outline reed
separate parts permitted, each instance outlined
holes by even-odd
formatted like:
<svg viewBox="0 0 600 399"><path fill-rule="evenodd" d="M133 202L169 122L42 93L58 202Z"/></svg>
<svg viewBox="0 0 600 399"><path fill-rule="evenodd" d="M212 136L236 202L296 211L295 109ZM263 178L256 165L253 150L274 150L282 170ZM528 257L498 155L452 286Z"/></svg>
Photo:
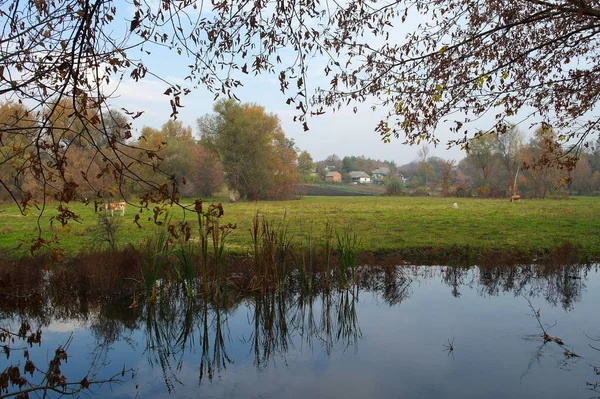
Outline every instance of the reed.
<svg viewBox="0 0 600 399"><path fill-rule="evenodd" d="M197 270L194 260L194 248L192 244L188 242L189 243L181 243L179 248L173 252L177 260L177 264L175 269L177 274L178 280L182 282L186 291L187 297L190 298L194 297L194 288L197 275Z"/></svg>
<svg viewBox="0 0 600 399"><path fill-rule="evenodd" d="M287 273L286 262L291 249L292 239L289 233L285 213L282 219L278 223L256 213L254 217L252 227L250 231L252 242L252 257L254 262L255 272L255 278L261 275L260 284L265 287L274 281L279 287L284 281Z"/></svg>
<svg viewBox="0 0 600 399"><path fill-rule="evenodd" d="M221 279L223 272L224 265L223 261L223 257L225 250L226 239L236 227L236 225L230 223L222 225L220 223L220 218L225 214L221 203L216 204L211 204L206 214L207 220L207 227L212 239L214 259L215 259L215 282L216 286L215 291L217 298L221 290Z"/></svg>
<svg viewBox="0 0 600 399"><path fill-rule="evenodd" d="M325 276L324 283L326 287L329 285L329 281L331 276L331 259L333 244L333 228L330 222L326 221L325 225L324 234L322 238L322 248L326 272Z"/></svg>
<svg viewBox="0 0 600 399"><path fill-rule="evenodd" d="M159 229L154 237L147 239L143 246L145 250L145 257L141 267L141 272L145 287L146 294L149 303L155 303L157 299L157 290L158 282L161 272L161 268L169 261L167 260L170 249L168 232L164 229Z"/></svg>
<svg viewBox="0 0 600 399"><path fill-rule="evenodd" d="M224 210L221 203L208 205L207 210L203 210L203 202L200 200L196 200L194 210L197 212L200 247L200 258L202 273L202 277L205 295L210 294L210 280L214 281L215 285L215 295L218 296L222 288L222 283L221 279L224 273L224 269L225 265L223 261L224 257L227 238L237 226L231 223L222 224L220 221L224 214ZM212 246L212 257L214 261L214 276L210 276L209 257L209 246Z"/></svg>
<svg viewBox="0 0 600 399"><path fill-rule="evenodd" d="M313 274L314 267L315 247L315 239L313 231L313 224L311 220L307 233L303 236L302 247L302 262L300 265L300 275L302 279L303 284L306 284L310 292L312 292Z"/></svg>
<svg viewBox="0 0 600 399"><path fill-rule="evenodd" d="M265 279L264 272L262 269L263 264L261 262L261 236L262 232L261 225L261 220L258 211L253 215L252 224L250 228L251 246L251 254L253 262L254 268L254 273L255 277L262 275Z"/></svg>
<svg viewBox="0 0 600 399"><path fill-rule="evenodd" d="M208 237L209 233L208 228L207 218L203 211L203 201L199 199L196 199L194 209L197 215L199 239L199 247L200 251L199 255L200 265L199 269L202 276L203 290L205 296L209 293L209 276L208 253L208 245L209 241Z"/></svg>
<svg viewBox="0 0 600 399"><path fill-rule="evenodd" d="M353 281L355 277L355 272L358 255L357 250L360 241L357 236L356 232L353 231L349 228L347 228L341 232L336 232L339 269L338 270L341 281L347 282L349 280Z"/></svg>
<svg viewBox="0 0 600 399"><path fill-rule="evenodd" d="M275 234L276 238L275 245L275 256L277 284L281 288L284 283L286 275L286 262L292 243L291 237L288 233L288 226L286 220L286 215L285 211L283 217L276 227Z"/></svg>

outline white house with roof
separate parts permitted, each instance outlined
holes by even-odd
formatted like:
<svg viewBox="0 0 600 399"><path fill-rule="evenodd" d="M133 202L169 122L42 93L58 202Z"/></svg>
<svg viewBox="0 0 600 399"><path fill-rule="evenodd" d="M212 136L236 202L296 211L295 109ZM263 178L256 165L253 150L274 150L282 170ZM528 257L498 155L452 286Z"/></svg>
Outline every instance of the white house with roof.
<svg viewBox="0 0 600 399"><path fill-rule="evenodd" d="M371 172L371 179L373 183L379 184L383 184L384 178L390 174L390 169L387 167L379 167Z"/></svg>
<svg viewBox="0 0 600 399"><path fill-rule="evenodd" d="M363 171L350 171L349 175L353 184L370 184L371 180L370 176Z"/></svg>

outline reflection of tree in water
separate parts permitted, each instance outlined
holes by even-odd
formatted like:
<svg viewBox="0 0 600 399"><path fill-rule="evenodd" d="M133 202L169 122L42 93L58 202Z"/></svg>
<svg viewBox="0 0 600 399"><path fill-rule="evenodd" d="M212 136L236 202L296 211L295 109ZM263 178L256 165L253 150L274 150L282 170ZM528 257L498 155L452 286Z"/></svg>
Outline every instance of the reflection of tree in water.
<svg viewBox="0 0 600 399"><path fill-rule="evenodd" d="M89 328L99 347L105 347L109 348L114 343L120 341L125 341L131 344L130 335L140 327L139 310L128 307L124 307L122 300L115 300L109 299L101 303L93 317L89 317Z"/></svg>
<svg viewBox="0 0 600 399"><path fill-rule="evenodd" d="M591 266L571 265L527 265L523 266L491 266L466 268L462 267L442 267L441 272L443 281L452 288L451 294L456 297L460 297L460 286L471 285L467 280L476 280L479 294L483 296L496 296L502 293L512 293L516 296L524 295L543 298L550 304L554 306L560 304L566 310L572 309L575 303L581 300L581 295L586 287L585 282Z"/></svg>
<svg viewBox="0 0 600 399"><path fill-rule="evenodd" d="M453 297L458 298L461 296L460 287L464 286L467 283L465 281L469 274L469 268L461 267L445 267L442 272L443 274L443 281L448 285L452 287L451 293Z"/></svg>
<svg viewBox="0 0 600 399"><path fill-rule="evenodd" d="M391 267L383 267L370 266L359 269L359 285L361 289L371 291L380 294L383 300L391 306L399 305L411 295L410 286L415 276L427 277L428 272L427 268L421 268L413 266Z"/></svg>

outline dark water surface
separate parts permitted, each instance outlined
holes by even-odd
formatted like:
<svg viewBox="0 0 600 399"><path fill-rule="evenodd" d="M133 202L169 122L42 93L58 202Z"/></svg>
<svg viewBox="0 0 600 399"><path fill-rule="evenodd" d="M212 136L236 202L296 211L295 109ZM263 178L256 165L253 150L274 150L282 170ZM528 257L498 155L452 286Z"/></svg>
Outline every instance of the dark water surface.
<svg viewBox="0 0 600 399"><path fill-rule="evenodd" d="M72 336L68 362L63 371L68 377L78 381L91 366L100 378L119 372L123 367L135 369L135 376L123 384L93 388L98 397L127 398L322 398L582 398L599 397L591 385L600 381L592 366L600 366L600 353L588 345L600 346L589 338L600 335L600 273L597 267L496 267L492 268L410 267L384 268L373 267L360 271L357 285L328 292L319 290L311 295L290 288L284 292L257 293L241 298L228 298L220 307L199 299L192 302L166 290L158 303L129 309L130 302L107 300L95 305L80 297L57 305L49 299L40 311L1 309L5 324L29 318L43 329L43 345L30 351L41 365L53 350ZM540 311L540 319L549 334L562 338L566 346L543 342L540 328L525 297ZM565 357L565 348L583 357ZM5 368L6 359L2 359L0 367ZM447 347L453 341L454 351Z"/></svg>

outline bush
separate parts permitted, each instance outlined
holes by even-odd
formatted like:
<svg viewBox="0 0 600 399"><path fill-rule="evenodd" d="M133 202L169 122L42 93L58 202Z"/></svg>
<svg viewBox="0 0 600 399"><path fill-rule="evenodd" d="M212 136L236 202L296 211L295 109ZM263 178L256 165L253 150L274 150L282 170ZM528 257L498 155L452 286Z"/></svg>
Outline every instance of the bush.
<svg viewBox="0 0 600 399"><path fill-rule="evenodd" d="M428 196L430 195L428 191L427 187L423 186L418 186L411 194L411 196Z"/></svg>
<svg viewBox="0 0 600 399"><path fill-rule="evenodd" d="M472 197L472 192L470 188L468 188L458 187L456 190L456 197L462 198L471 197Z"/></svg>
<svg viewBox="0 0 600 399"><path fill-rule="evenodd" d="M489 185L483 185L485 186L481 186L477 187L477 196L480 198L489 198L491 193L491 190Z"/></svg>
<svg viewBox="0 0 600 399"><path fill-rule="evenodd" d="M113 251L116 251L121 228L122 226L121 217L112 217L108 211L102 211L98 213L97 225L92 228L90 237L92 241L92 248L101 250L107 248Z"/></svg>
<svg viewBox="0 0 600 399"><path fill-rule="evenodd" d="M399 178L395 177L391 177L386 183L386 195L395 196L404 194L403 193L403 184Z"/></svg>

